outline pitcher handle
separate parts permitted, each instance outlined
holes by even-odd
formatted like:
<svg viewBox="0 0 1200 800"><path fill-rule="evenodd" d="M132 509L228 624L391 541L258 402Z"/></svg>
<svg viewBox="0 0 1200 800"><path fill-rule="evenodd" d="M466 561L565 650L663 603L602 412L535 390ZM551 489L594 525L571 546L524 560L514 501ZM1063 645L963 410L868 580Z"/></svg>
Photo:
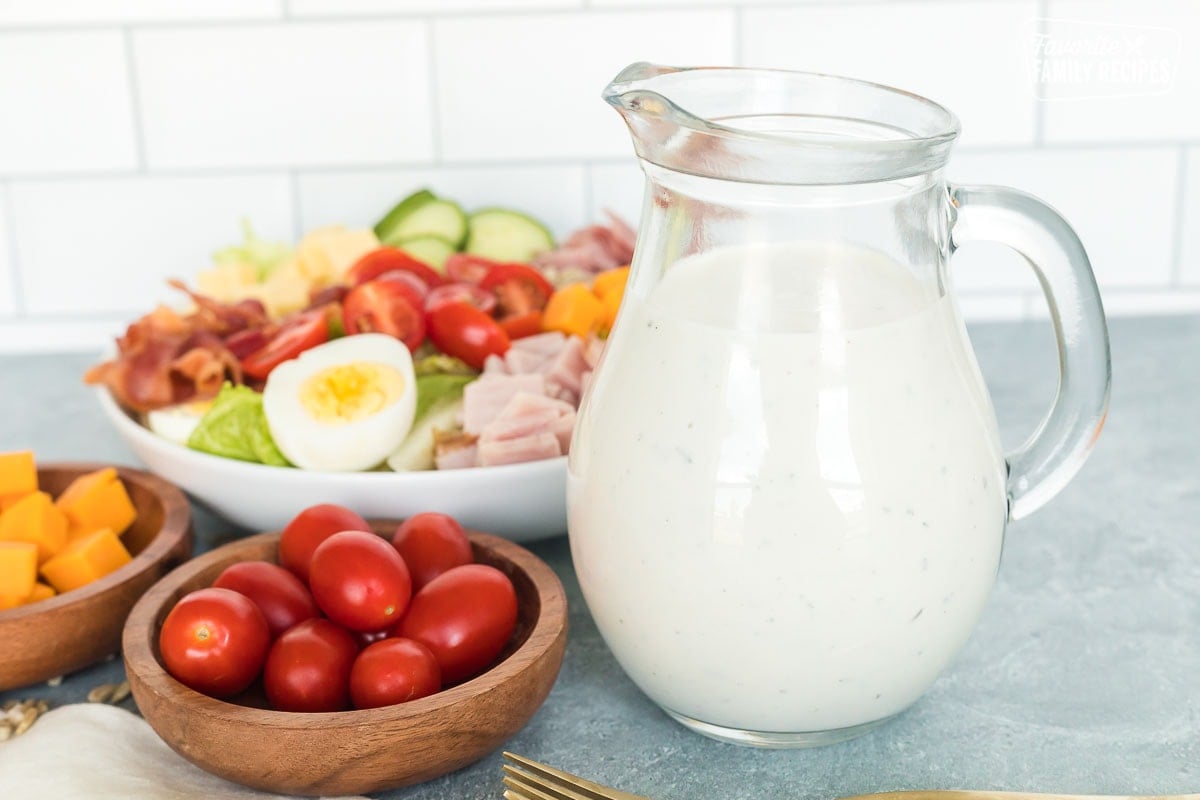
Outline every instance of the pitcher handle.
<svg viewBox="0 0 1200 800"><path fill-rule="evenodd" d="M1057 342L1060 382L1051 408L1027 442L1007 455L1009 519L1021 519L1048 502L1071 480L1084 463L1105 421L1109 402L1111 375L1109 339L1100 295L1086 252L1072 228L1054 209L1031 195L1005 187L989 186L950 186L950 200L958 213L951 230L951 252L969 241L991 241L1006 245L1024 257L1036 273L1049 308Z"/></svg>

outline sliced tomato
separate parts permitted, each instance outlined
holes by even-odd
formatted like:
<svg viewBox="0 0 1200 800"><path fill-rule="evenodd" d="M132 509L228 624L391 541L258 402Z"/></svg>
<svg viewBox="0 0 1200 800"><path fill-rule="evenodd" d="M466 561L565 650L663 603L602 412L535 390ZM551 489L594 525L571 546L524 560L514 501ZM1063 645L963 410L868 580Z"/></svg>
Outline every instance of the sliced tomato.
<svg viewBox="0 0 1200 800"><path fill-rule="evenodd" d="M388 272L395 271L409 272L419 278L429 287L438 286L445 282L444 278L436 271L423 262L396 248L382 247L364 255L347 270L346 279L353 287L368 282Z"/></svg>
<svg viewBox="0 0 1200 800"><path fill-rule="evenodd" d="M460 359L476 369L481 369L488 355L503 355L510 347L509 337L493 318L479 309L465 302L449 302L429 311L427 315L430 339L442 352Z"/></svg>
<svg viewBox="0 0 1200 800"><path fill-rule="evenodd" d="M370 282L380 282L390 284L398 284L395 288L399 291L403 291L408 299L418 308L423 307L425 299L430 290L428 284L418 277L409 272L394 270L382 274Z"/></svg>
<svg viewBox="0 0 1200 800"><path fill-rule="evenodd" d="M284 322L279 329L266 345L256 350L242 360L241 365L244 372L254 378L265 380L271 371L280 363L295 358L303 352L329 340L329 328L326 311L319 309L302 313Z"/></svg>
<svg viewBox="0 0 1200 800"><path fill-rule="evenodd" d="M499 320L499 325L512 340L528 337L542 332L542 321L543 315L540 310L533 310L522 314L512 315Z"/></svg>
<svg viewBox="0 0 1200 800"><path fill-rule="evenodd" d="M266 346L274 332L270 326L261 328L245 329L229 336L224 341L225 347L239 360L243 359Z"/></svg>
<svg viewBox="0 0 1200 800"><path fill-rule="evenodd" d="M493 293L472 284L464 283L453 283L437 287L429 292L425 300L425 310L428 312L441 305L452 302L465 302L478 308L486 314L491 314L496 306L496 299Z"/></svg>
<svg viewBox="0 0 1200 800"><path fill-rule="evenodd" d="M448 257L445 266L446 274L451 280L466 283L477 284L483 280L492 269L501 263L483 257L464 253L457 253Z"/></svg>
<svg viewBox="0 0 1200 800"><path fill-rule="evenodd" d="M426 322L422 309L422 301L408 282L381 278L357 286L347 296L343 305L343 323L347 334L375 332L385 333L403 341L410 350L416 350L425 338Z"/></svg>
<svg viewBox="0 0 1200 800"><path fill-rule="evenodd" d="M532 266L516 263L507 263L494 266L481 281L479 286L494 293L496 297L500 315L504 317L524 314L530 311L539 311L544 309L554 291L552 284L537 270Z"/></svg>

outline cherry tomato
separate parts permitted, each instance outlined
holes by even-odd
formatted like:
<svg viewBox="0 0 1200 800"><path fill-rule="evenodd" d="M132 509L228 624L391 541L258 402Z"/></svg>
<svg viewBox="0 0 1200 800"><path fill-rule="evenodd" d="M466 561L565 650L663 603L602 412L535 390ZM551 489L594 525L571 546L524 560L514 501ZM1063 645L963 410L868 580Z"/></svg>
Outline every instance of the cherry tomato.
<svg viewBox="0 0 1200 800"><path fill-rule="evenodd" d="M364 648L369 645L387 638L390 636L390 630L384 630L365 632L352 632L356 639L360 648Z"/></svg>
<svg viewBox="0 0 1200 800"><path fill-rule="evenodd" d="M356 531L343 531L332 536L318 546L311 560L309 583L316 602L330 619L354 631L370 632L393 626L405 612L412 594L411 578L405 562L393 546L375 534Z"/></svg>
<svg viewBox="0 0 1200 800"><path fill-rule="evenodd" d="M502 316L511 316L543 310L554 290L552 284L537 270L532 266L516 263L505 263L494 266L479 283L480 288L491 291L495 294Z"/></svg>
<svg viewBox="0 0 1200 800"><path fill-rule="evenodd" d="M414 591L418 591L436 577L452 568L473 562L473 555L470 543L461 525L450 515L428 512L411 516L399 526L392 539L392 543L403 558L410 571Z"/></svg>
<svg viewBox="0 0 1200 800"><path fill-rule="evenodd" d="M278 710L298 712L330 712L343 710L349 707L349 685L351 670L359 651L354 635L327 619L308 619L289 629L274 642L267 656L263 674L264 688L271 705Z"/></svg>
<svg viewBox="0 0 1200 800"><path fill-rule="evenodd" d="M431 290L425 300L425 309L427 313L440 306L450 302L465 302L478 308L486 314L491 314L496 306L496 298L494 294L472 284L464 283L453 283L444 285Z"/></svg>
<svg viewBox="0 0 1200 800"><path fill-rule="evenodd" d="M435 346L444 353L459 358L475 369L481 369L488 354L502 355L507 352L510 342L507 335L494 319L475 307L463 302L453 302L444 304L428 312L429 337Z"/></svg>
<svg viewBox="0 0 1200 800"><path fill-rule="evenodd" d="M489 271L500 263L483 257L464 253L457 253L449 256L445 264L445 272L451 280L473 284L477 284L487 275Z"/></svg>
<svg viewBox="0 0 1200 800"><path fill-rule="evenodd" d="M426 324L422 311L423 297L413 301L414 292L410 283L404 281L378 279L356 286L346 297L343 306L343 320L347 334L374 332L385 333L403 341L410 350L415 350L425 338Z"/></svg>
<svg viewBox="0 0 1200 800"><path fill-rule="evenodd" d="M414 595L408 611L395 631L399 636L414 639L427 646L437 659L445 683L456 683L476 675L490 665L512 636L517 618L517 601L513 584L504 573L488 565L469 564L451 569L434 579Z"/></svg>
<svg viewBox="0 0 1200 800"><path fill-rule="evenodd" d="M539 310L532 310L522 314L510 315L499 320L499 324L512 341L514 340L542 333L543 312Z"/></svg>
<svg viewBox="0 0 1200 800"><path fill-rule="evenodd" d="M416 309L423 309L426 298L430 291L429 286L420 278L409 272L393 270L385 273L375 279L371 283L383 283L390 289L402 294Z"/></svg>
<svg viewBox="0 0 1200 800"><path fill-rule="evenodd" d="M255 603L266 619L272 638L276 638L286 630L305 620L319 616L319 611L308 589L295 575L282 567L265 561L247 561L233 564L226 568L213 583L214 587L227 589L241 593Z"/></svg>
<svg viewBox="0 0 1200 800"><path fill-rule="evenodd" d="M280 564L307 584L309 580L309 569L313 553L320 544L335 533L348 530L371 531L369 523L358 514L347 508L332 504L321 504L307 508L299 513L286 527L281 536L278 555Z"/></svg>
<svg viewBox="0 0 1200 800"><path fill-rule="evenodd" d="M246 689L260 673L270 642L270 631L266 620L259 608L246 596L228 589L204 588L184 596L167 615L159 634L159 648L165 666L172 676L192 689L214 697L229 697Z"/></svg>
<svg viewBox="0 0 1200 800"><path fill-rule="evenodd" d="M443 284L445 280L440 274L423 262L396 248L382 247L364 255L347 270L345 278L353 286L361 285L391 271L401 271L413 274L431 288Z"/></svg>
<svg viewBox="0 0 1200 800"><path fill-rule="evenodd" d="M391 638L371 644L359 653L350 672L349 689L354 707L360 709L373 708L406 702L436 693L441 688L441 678L437 660L427 647L411 639Z"/></svg>
<svg viewBox="0 0 1200 800"><path fill-rule="evenodd" d="M264 346L242 359L241 365L244 372L254 378L265 380L273 368L283 362L295 358L303 352L327 341L329 337L329 332L326 314L319 310L303 312L283 323L276 334Z"/></svg>

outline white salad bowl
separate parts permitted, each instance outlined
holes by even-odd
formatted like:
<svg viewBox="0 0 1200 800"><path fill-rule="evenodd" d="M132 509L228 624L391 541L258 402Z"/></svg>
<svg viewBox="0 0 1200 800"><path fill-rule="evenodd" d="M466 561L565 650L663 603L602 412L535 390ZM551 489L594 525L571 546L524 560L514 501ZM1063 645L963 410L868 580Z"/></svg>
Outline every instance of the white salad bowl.
<svg viewBox="0 0 1200 800"><path fill-rule="evenodd" d="M96 389L104 412L136 456L152 471L182 488L193 498L234 523L253 531L282 529L301 509L321 502L343 504L367 518L403 518L419 512L434 511L450 514L467 527L491 532L516 542L528 542L566 533L566 456L513 465L439 471L338 473L266 466L205 454L167 440L145 428L118 405L106 388Z"/></svg>

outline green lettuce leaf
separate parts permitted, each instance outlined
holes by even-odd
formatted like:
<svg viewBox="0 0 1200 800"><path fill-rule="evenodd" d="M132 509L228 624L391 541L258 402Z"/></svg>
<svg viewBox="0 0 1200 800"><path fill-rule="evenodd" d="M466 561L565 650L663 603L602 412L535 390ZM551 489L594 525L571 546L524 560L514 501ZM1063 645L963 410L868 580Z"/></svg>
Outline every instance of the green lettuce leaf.
<svg viewBox="0 0 1200 800"><path fill-rule="evenodd" d="M254 266L259 283L264 281L278 265L291 256L293 252L292 248L285 243L268 241L258 238L247 219L242 221L243 241L240 245L232 245L215 252L212 258L217 265L232 263L244 263Z"/></svg>
<svg viewBox="0 0 1200 800"><path fill-rule="evenodd" d="M248 387L226 383L219 392L212 405L188 439L187 446L198 451L233 459L276 466L291 466L273 442L263 410L261 395Z"/></svg>

